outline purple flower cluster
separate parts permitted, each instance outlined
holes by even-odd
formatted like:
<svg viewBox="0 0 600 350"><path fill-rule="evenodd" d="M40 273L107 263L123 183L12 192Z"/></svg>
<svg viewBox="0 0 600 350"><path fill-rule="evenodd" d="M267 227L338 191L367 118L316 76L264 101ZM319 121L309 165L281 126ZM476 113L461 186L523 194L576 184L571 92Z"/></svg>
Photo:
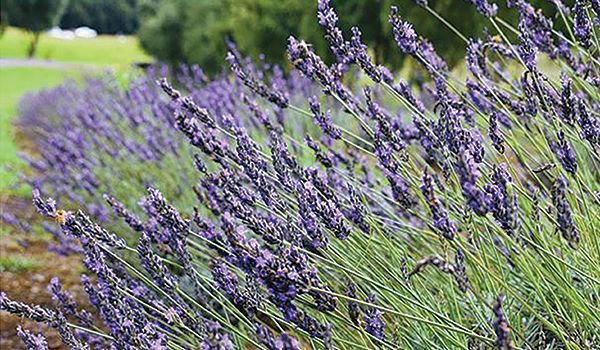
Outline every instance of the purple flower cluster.
<svg viewBox="0 0 600 350"><path fill-rule="evenodd" d="M323 113L321 111L321 107L317 97L315 96L311 96L308 101L311 110L314 115L314 118L318 125L320 126L324 133L334 139L339 139L342 137L342 133L340 129L332 124L333 123L330 110L328 110Z"/></svg>
<svg viewBox="0 0 600 350"><path fill-rule="evenodd" d="M62 312L46 309L37 305L32 306L12 300L4 292L0 292L0 310L5 311L40 322L46 323L56 329L60 335L63 342L68 345L73 349L89 349L89 347L76 338L74 331L67 323L67 320ZM30 342L34 341L42 346L43 344L38 337L36 337L30 334L22 333L23 336Z"/></svg>
<svg viewBox="0 0 600 350"><path fill-rule="evenodd" d="M382 319L384 313L380 310L372 307L364 307L364 314L365 330L370 334L376 338L381 340L385 339L384 329L385 327L385 323ZM369 304L375 304L377 300L374 292L370 292L366 300Z"/></svg>
<svg viewBox="0 0 600 350"><path fill-rule="evenodd" d="M438 230L443 237L452 240L456 233L456 227L454 222L449 218L448 213L443 204L436 196L432 176L425 170L422 177L421 191L425 197L431 212L434 227Z"/></svg>
<svg viewBox="0 0 600 350"><path fill-rule="evenodd" d="M416 53L417 49L418 40L417 35L411 23L402 20L399 15L397 7L393 6L391 9L390 18L390 23L392 27L394 38L396 42L401 49L405 54L412 54Z"/></svg>
<svg viewBox="0 0 600 350"><path fill-rule="evenodd" d="M269 329L265 326L257 325L256 328L256 332L258 340L269 350L300 350L301 346L299 342L292 336L286 333L282 333L279 337L275 338Z"/></svg>
<svg viewBox="0 0 600 350"><path fill-rule="evenodd" d="M201 341L200 348L203 350L230 350L234 349L234 345L229 335L221 333L221 325L218 323L213 321L209 321L205 323L206 330L206 334L205 338Z"/></svg>
<svg viewBox="0 0 600 350"><path fill-rule="evenodd" d="M563 167L567 172L574 174L577 172L578 166L576 155L574 151L566 139L564 132L561 129L557 134L557 138L556 142L550 140L549 142L552 150Z"/></svg>
<svg viewBox="0 0 600 350"><path fill-rule="evenodd" d="M483 15L487 17L493 17L497 15L498 10L498 6L494 3L490 3L486 0L471 0L471 1L476 7L479 12Z"/></svg>
<svg viewBox="0 0 600 350"><path fill-rule="evenodd" d="M572 244L578 244L580 237L572 217L572 210L566 196L567 186L567 182L565 178L560 175L556 180L552 189L552 200L556 213L556 217L558 224L558 229L565 240Z"/></svg>
<svg viewBox="0 0 600 350"><path fill-rule="evenodd" d="M515 236L520 227L518 199L516 193L514 193L513 182L512 178L506 169L506 163L493 169L492 178L493 182L485 185L485 190L489 195L489 209L502 228L510 236Z"/></svg>
<svg viewBox="0 0 600 350"><path fill-rule="evenodd" d="M500 294L497 299L493 307L493 311L495 316L493 321L493 325L496 333L496 340L495 344L498 349L503 350L509 350L513 349L512 342L510 336L510 326L507 318L502 307L505 297L503 294Z"/></svg>
<svg viewBox="0 0 600 350"><path fill-rule="evenodd" d="M27 330L23 330L20 324L17 328L17 334L21 339L25 345L28 350L49 350L48 345L46 339L43 335L39 334L33 334Z"/></svg>
<svg viewBox="0 0 600 350"><path fill-rule="evenodd" d="M575 36L578 40L579 44L588 49L591 45L592 35L593 28L591 18L587 15L585 7L588 1L582 0L577 0L572 10L574 17L574 25L573 29ZM597 3L595 7L598 7Z"/></svg>

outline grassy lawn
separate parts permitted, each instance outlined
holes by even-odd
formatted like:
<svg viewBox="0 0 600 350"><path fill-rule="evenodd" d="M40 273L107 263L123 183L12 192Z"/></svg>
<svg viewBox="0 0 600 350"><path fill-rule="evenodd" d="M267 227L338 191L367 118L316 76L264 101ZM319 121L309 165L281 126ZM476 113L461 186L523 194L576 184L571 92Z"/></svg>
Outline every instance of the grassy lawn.
<svg viewBox="0 0 600 350"><path fill-rule="evenodd" d="M24 93L58 85L66 79L71 78L79 79L85 75L94 74L110 69L116 72L124 80L131 71L130 67L133 62L147 62L152 59L140 49L136 37L126 36L101 36L91 39L59 40L42 34L35 59L49 59L57 62L73 64L61 68L31 67L24 66L14 67L10 66L4 67L0 66L0 195L9 194L28 196L30 192L28 188L13 189L18 171L24 169L25 164L17 157L18 147L15 141L15 134L12 123L17 114L17 106L21 97ZM13 28L8 28L0 40L0 58L24 59L30 39L29 34L19 29Z"/></svg>
<svg viewBox="0 0 600 350"><path fill-rule="evenodd" d="M76 38L72 40L64 40L53 38L43 33L40 39L35 58L64 62L100 65L127 65L133 62L149 62L152 58L144 53L141 49L136 38L131 36L114 36L102 35L92 39ZM8 28L0 40L0 57L7 58L25 58L31 35L21 29L13 28Z"/></svg>
<svg viewBox="0 0 600 350"><path fill-rule="evenodd" d="M82 72L75 70L29 67L14 67L9 68L0 68L0 165L0 193L11 193L15 191L12 187L17 179L17 172L22 169L25 164L17 156L18 149L15 143L14 130L12 126L12 122L17 113L17 105L21 96L26 92L53 86L61 83L65 78L70 77L75 78L81 76ZM21 193L29 191L26 189L16 190Z"/></svg>

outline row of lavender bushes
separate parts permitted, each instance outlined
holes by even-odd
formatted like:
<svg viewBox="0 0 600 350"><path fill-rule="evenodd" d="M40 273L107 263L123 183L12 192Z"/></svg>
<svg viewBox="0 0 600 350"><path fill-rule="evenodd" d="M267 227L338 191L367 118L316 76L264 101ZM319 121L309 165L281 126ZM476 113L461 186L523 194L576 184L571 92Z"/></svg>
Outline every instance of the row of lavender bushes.
<svg viewBox="0 0 600 350"><path fill-rule="evenodd" d="M346 34L338 28L335 10L328 0L320 0L317 16L337 61L327 66L304 41L290 36L287 56L294 69L287 75L280 68L246 59L230 44L229 71L209 81L197 67L155 68L121 88L110 77L92 79L82 87L72 83L25 98L19 123L39 148L29 161L37 176L30 178L37 211L57 222L46 227L58 237L54 249L60 254L82 253L88 273L81 278L94 312L79 307L56 278L49 287L58 307L54 310L13 301L10 289L0 295L0 309L52 325L72 349L303 349L307 348L344 349L592 349L600 346L600 151L600 71L599 46L600 1L577 0L571 8L556 0L558 16L549 19L524 0L506 1L520 16L516 25L502 21L493 2L471 1L489 21L489 30L479 38L465 38L467 78L458 78L425 38L420 37L394 6L388 18L401 54L416 62L425 79L414 85L372 61L356 27ZM17 329L29 349L47 349L43 336ZM441 20L450 35L462 35L422 0L416 2ZM554 28L555 20L569 29L564 33Z"/></svg>

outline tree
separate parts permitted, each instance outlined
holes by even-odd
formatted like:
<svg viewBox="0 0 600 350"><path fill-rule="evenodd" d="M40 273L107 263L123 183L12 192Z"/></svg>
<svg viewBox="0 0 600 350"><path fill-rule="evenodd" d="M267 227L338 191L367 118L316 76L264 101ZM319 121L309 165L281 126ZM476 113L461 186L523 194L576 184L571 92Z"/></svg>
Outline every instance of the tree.
<svg viewBox="0 0 600 350"><path fill-rule="evenodd" d="M151 53L158 59L165 62L173 63L179 61L186 61L181 44L185 19L182 4L185 2L181 0L172 0L174 1L152 2L142 5L141 14L143 21L138 33L142 46L146 51Z"/></svg>
<svg viewBox="0 0 600 350"><path fill-rule="evenodd" d="M37 48L40 34L44 31L57 24L66 7L68 0L2 0L2 12L7 13L8 22L12 25L23 28L32 33L32 39L28 51L28 57L33 57Z"/></svg>
<svg viewBox="0 0 600 350"><path fill-rule="evenodd" d="M67 7L65 12L60 21L61 28L72 28L85 25L91 27L100 33L107 34L132 34L136 32L138 28L138 0L79 0L75 1L71 1Z"/></svg>
<svg viewBox="0 0 600 350"><path fill-rule="evenodd" d="M3 9L0 9L0 38L3 36L6 29L8 25L7 15Z"/></svg>
<svg viewBox="0 0 600 350"><path fill-rule="evenodd" d="M318 0L146 0L145 13L141 18L139 35L142 46L160 60L172 63L182 62L200 64L205 72L214 73L221 70L226 49L223 38L231 36L243 53L255 58L262 54L272 63L286 62L285 55L288 36L292 34L311 43L318 54L328 62L332 62L333 58L324 37L324 33L316 18ZM416 5L414 0L331 0L340 18L339 25L348 40L350 27L357 24L363 34L362 38L377 63L385 63L389 68L399 69L405 58L395 44L388 21L390 5L397 5L403 18L413 23L416 31L433 43L438 53L451 65L462 60L466 44L461 38L455 35L425 9ZM429 0L429 6L442 16L466 37L475 37L489 23L469 1L453 0ZM539 0L534 4L544 9L547 15L552 15L553 6L550 2ZM506 15L505 8L501 8L502 18L514 23L517 18Z"/></svg>
<svg viewBox="0 0 600 350"><path fill-rule="evenodd" d="M316 16L317 0L172 0L168 1L146 0L152 3L146 7L153 9L141 17L139 35L142 46L158 59L172 63L180 62L199 63L206 72L214 73L222 69L226 49L224 38L228 36L234 40L242 52L255 58L262 54L272 63L286 62L287 37L292 34L311 43L318 54L328 62L332 62L333 58L324 37L324 32L318 24ZM388 22L388 15L391 4L397 4L403 11L404 17L417 23L416 28L422 35L431 39L445 57L455 63L466 45L457 38L448 38L446 30L425 10L415 5L413 0L334 0L333 3L340 17L340 25L348 38L351 25L357 24L363 33L363 39L370 49L377 63L384 63L393 68L398 68L403 60L403 56L395 45ZM440 0L431 5L437 10L453 18L467 34L481 30L482 21L474 24L458 20L462 15L477 19L477 10L465 1Z"/></svg>

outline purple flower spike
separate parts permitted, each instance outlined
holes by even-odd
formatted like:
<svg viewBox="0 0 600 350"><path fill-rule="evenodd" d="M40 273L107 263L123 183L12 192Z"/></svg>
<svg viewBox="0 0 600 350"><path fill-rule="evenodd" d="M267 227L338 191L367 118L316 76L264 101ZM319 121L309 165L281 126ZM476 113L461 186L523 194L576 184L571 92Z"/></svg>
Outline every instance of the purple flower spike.
<svg viewBox="0 0 600 350"><path fill-rule="evenodd" d="M213 278L217 287L224 292L227 296L235 305L239 307L251 318L256 314L261 301L259 296L247 290L242 290L239 285L238 277L234 273L233 274L222 260L215 260L212 265L211 270Z"/></svg>
<svg viewBox="0 0 600 350"><path fill-rule="evenodd" d="M353 56L349 51L348 45L345 41L341 30L337 27L338 17L330 3L330 0L318 0L318 6L317 17L320 25L326 30L326 38L330 44L330 47L339 62L346 63L350 63L355 60Z"/></svg>
<svg viewBox="0 0 600 350"><path fill-rule="evenodd" d="M500 153L503 154L505 149L503 144L504 142L504 137L500 130L498 120L502 118L502 116L498 117L502 112L496 111L490 114L489 123L489 136L495 149Z"/></svg>
<svg viewBox="0 0 600 350"><path fill-rule="evenodd" d="M286 333L284 333L278 337L275 342L275 349L280 350L299 350L301 349L300 344L297 340L297 339L290 335Z"/></svg>
<svg viewBox="0 0 600 350"><path fill-rule="evenodd" d="M383 312L375 308L371 307L363 307L364 314L365 330L370 334L376 338L380 340L385 340L384 327L385 329L385 322L382 320ZM369 303L374 304L377 302L376 297L374 292L370 292L370 293L366 300Z"/></svg>
<svg viewBox="0 0 600 350"><path fill-rule="evenodd" d="M494 166L492 177L493 183L485 185L485 190L489 195L489 202L490 210L494 217L509 236L514 237L520 228L519 211L517 196L513 188L513 180L507 170L506 163L499 166Z"/></svg>
<svg viewBox="0 0 600 350"><path fill-rule="evenodd" d="M376 82L381 82L383 73L380 67L374 65L371 58L367 52L367 46L362 43L361 39L362 33L358 27L352 27L351 30L352 35L350 41L351 49L355 58L357 62L367 75ZM385 80L393 80L393 78L388 78Z"/></svg>
<svg viewBox="0 0 600 350"><path fill-rule="evenodd" d="M562 234L563 238L569 242L573 246L579 242L580 238L579 234L573 220L571 207L567 199L566 194L567 182L562 175L557 178L552 190L552 201L556 211L558 225L558 229Z"/></svg>
<svg viewBox="0 0 600 350"><path fill-rule="evenodd" d="M143 231L137 248L139 258L143 267L152 277L156 284L166 291L173 292L177 284L177 280L170 272L160 257L153 252L150 239L151 234L146 231Z"/></svg>
<svg viewBox="0 0 600 350"><path fill-rule="evenodd" d="M67 213L64 222L61 226L65 232L79 238L81 240L87 241L91 239L100 242L116 249L123 249L127 246L124 240L116 235L116 234L109 232L94 222L86 215L82 211L78 211L74 214Z"/></svg>
<svg viewBox="0 0 600 350"><path fill-rule="evenodd" d="M114 213L118 217L123 218L128 225L134 230L138 232L142 231L144 228L144 224L142 220L132 213L126 208L124 204L119 201L114 197L104 194L103 197L106 202L110 205Z"/></svg>
<svg viewBox="0 0 600 350"><path fill-rule="evenodd" d="M202 350L230 350L234 349L234 345L229 334L222 333L221 329L221 325L217 322L213 321L207 321L205 325L206 329L206 335L200 345Z"/></svg>
<svg viewBox="0 0 600 350"><path fill-rule="evenodd" d="M557 56L558 48L554 45L554 41L552 32L553 23L551 19L544 16L541 10L536 11L532 5L525 1L519 1L517 4L520 16L520 22L524 24L518 28L523 31L526 31L533 44L541 51L548 54L553 58Z"/></svg>
<svg viewBox="0 0 600 350"><path fill-rule="evenodd" d="M347 304L349 316L352 321L355 325L358 325L360 316L360 310L359 305L356 301L352 300L348 300ZM347 296L353 299L357 299L357 293L356 286L353 282L349 282L347 288Z"/></svg>
<svg viewBox="0 0 600 350"><path fill-rule="evenodd" d="M281 92L273 89L270 89L261 82L242 69L237 59L237 55L230 50L227 54L226 59L235 75L239 79L251 90L260 96L275 104L280 108L286 108L289 103L288 97Z"/></svg>
<svg viewBox="0 0 600 350"><path fill-rule="evenodd" d="M470 287L469 279L466 273L465 260L464 252L460 249L458 249L455 258L454 270L453 274L456 281L460 290L465 294Z"/></svg>
<svg viewBox="0 0 600 350"><path fill-rule="evenodd" d="M537 71L537 58L538 48L534 43L526 21L521 19L518 26L519 32L519 36L521 43L518 48L518 53L526 68L531 71Z"/></svg>
<svg viewBox="0 0 600 350"><path fill-rule="evenodd" d="M76 315L76 306L71 294L67 291L62 291L62 285L57 277L53 277L49 285L48 286L48 290L52 296L52 299L57 302L61 309L68 315Z"/></svg>
<svg viewBox="0 0 600 350"><path fill-rule="evenodd" d="M486 195L477 185L477 181L481 174L479 169L479 165L476 161L475 157L469 151L465 151L457 164L456 169L459 176L463 195L471 209L480 216L484 216L489 210L489 199Z"/></svg>
<svg viewBox="0 0 600 350"><path fill-rule="evenodd" d="M495 315L494 319L493 324L496 334L496 346L498 350L512 350L513 348L512 342L510 338L510 326L507 319L502 306L505 298L503 294L500 294L497 299L495 304L493 306L493 311Z"/></svg>
<svg viewBox="0 0 600 350"><path fill-rule="evenodd" d="M259 341L269 350L300 350L301 348L300 344L296 338L286 333L282 334L275 339L273 335L270 330L266 327L261 325L256 325L256 334Z"/></svg>
<svg viewBox="0 0 600 350"><path fill-rule="evenodd" d="M59 312L43 308L37 305L29 305L9 299L4 292L0 292L0 309L16 315L32 319L38 322L43 322L48 324L57 330L61 337L62 341L73 349L82 350L89 350L88 346L81 343L76 337L74 333L67 323L65 316Z"/></svg>
<svg viewBox="0 0 600 350"><path fill-rule="evenodd" d="M307 78L315 78L323 85L327 92L331 92L335 79L331 71L319 57L310 49L310 45L303 41L298 40L293 36L288 37L288 55L290 62L304 74Z"/></svg>
<svg viewBox="0 0 600 350"><path fill-rule="evenodd" d="M322 131L334 139L340 139L342 136L342 132L338 127L333 124L333 122L330 109L323 113L322 114L319 99L315 96L311 96L309 99L309 105L314 117L314 119L319 126L321 127Z"/></svg>
<svg viewBox="0 0 600 350"><path fill-rule="evenodd" d="M577 121L581 128L580 134L581 138L588 141L591 145L600 146L600 122L588 109L583 101L579 99L578 103L579 117Z"/></svg>
<svg viewBox="0 0 600 350"><path fill-rule="evenodd" d="M426 169L423 174L421 190L427 201L432 215L434 227L438 229L441 235L446 238L452 240L456 232L456 227L454 222L449 218L446 210L440 201L435 197L433 180Z"/></svg>
<svg viewBox="0 0 600 350"><path fill-rule="evenodd" d="M46 216L53 218L56 217L57 213L56 206L56 202L52 198L48 198L45 200L42 199L40 192L37 188L34 188L32 192L33 201L34 205L40 214Z"/></svg>
<svg viewBox="0 0 600 350"><path fill-rule="evenodd" d="M28 232L32 229L31 225L24 221L20 220L14 215L10 213L6 212L2 212L0 216L3 222L10 225L17 227L20 227L24 232Z"/></svg>
<svg viewBox="0 0 600 350"><path fill-rule="evenodd" d="M272 350L276 350L275 340L273 335L269 329L270 328L260 325L256 324L258 325L255 325L256 336L258 341L262 343L267 349Z"/></svg>
<svg viewBox="0 0 600 350"><path fill-rule="evenodd" d="M491 4L486 0L470 0L476 7L479 12L486 17L492 17L496 16L498 10L498 6L496 4L492 3Z"/></svg>
<svg viewBox="0 0 600 350"><path fill-rule="evenodd" d="M574 174L577 172L578 166L576 154L567 140L563 131L561 129L557 134L557 142L549 141L551 150L552 150L563 167L568 173Z"/></svg>
<svg viewBox="0 0 600 350"><path fill-rule="evenodd" d="M23 329L19 324L17 327L17 334L21 339L25 345L28 350L49 350L48 345L45 337L41 334L34 334L28 331Z"/></svg>
<svg viewBox="0 0 600 350"><path fill-rule="evenodd" d="M592 23L586 12L585 5L588 2L585 0L576 0L575 4L573 8L574 20L574 24L573 31L580 45L586 48L591 47L592 43L592 30L593 28Z"/></svg>
<svg viewBox="0 0 600 350"><path fill-rule="evenodd" d="M409 22L403 21L398 13L398 8L392 5L390 14L389 21L392 26L393 33L395 41L403 52L407 54L414 54L417 49L417 35L413 27Z"/></svg>

